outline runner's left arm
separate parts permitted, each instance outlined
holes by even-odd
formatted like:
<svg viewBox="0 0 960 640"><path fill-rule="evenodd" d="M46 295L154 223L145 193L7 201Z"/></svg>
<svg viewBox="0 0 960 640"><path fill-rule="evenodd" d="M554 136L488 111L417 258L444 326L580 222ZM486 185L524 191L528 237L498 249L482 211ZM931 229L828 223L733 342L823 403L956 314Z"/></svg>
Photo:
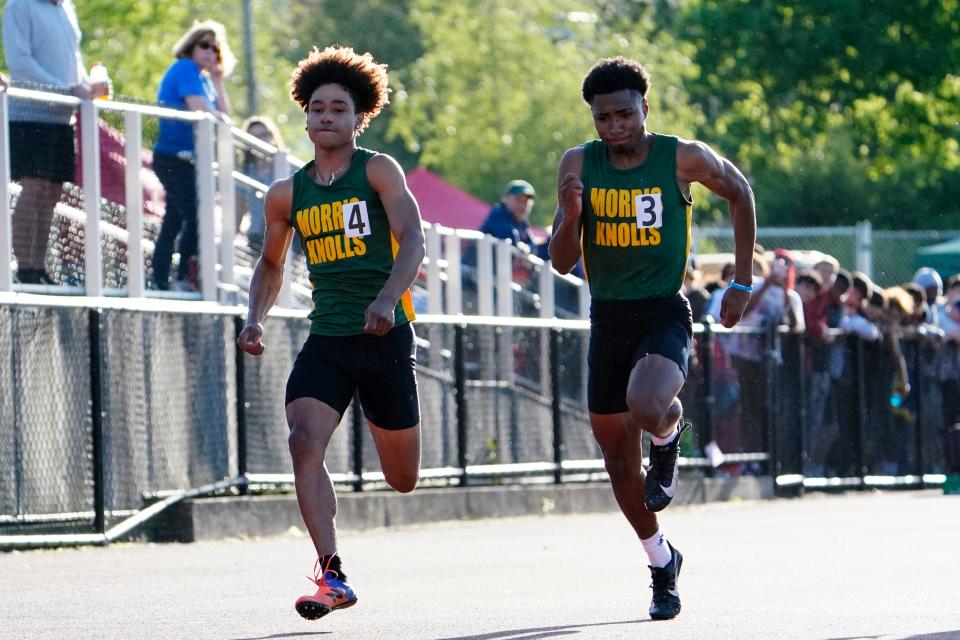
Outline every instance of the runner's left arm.
<svg viewBox="0 0 960 640"><path fill-rule="evenodd" d="M417 276L425 255L425 242L418 205L408 188L403 172L398 163L390 155L378 154L368 161L367 173L370 184L377 192L384 206L392 233L398 244L398 249L390 275L374 302L366 309L364 330L375 335L384 335L394 327L394 310L400 298L410 287Z"/></svg>
<svg viewBox="0 0 960 640"><path fill-rule="evenodd" d="M752 263L754 247L756 240L756 221L754 196L748 181L732 162L722 157L704 143L697 141L681 141L677 150L677 178L686 193L691 182L699 182L716 194L727 200L734 230L735 244L735 282L748 285L752 280ZM721 323L728 328L734 326L741 318L750 296L747 292L740 291L731 287L724 294L721 310Z"/></svg>

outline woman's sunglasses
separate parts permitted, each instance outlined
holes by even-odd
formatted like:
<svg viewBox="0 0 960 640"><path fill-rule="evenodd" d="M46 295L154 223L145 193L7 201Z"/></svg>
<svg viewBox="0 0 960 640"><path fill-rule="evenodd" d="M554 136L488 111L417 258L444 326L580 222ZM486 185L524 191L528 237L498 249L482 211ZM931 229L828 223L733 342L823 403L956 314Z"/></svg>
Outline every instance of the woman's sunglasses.
<svg viewBox="0 0 960 640"><path fill-rule="evenodd" d="M219 55L221 51L219 46L213 43L206 41L201 41L196 44L196 46L204 50L213 49L215 53Z"/></svg>

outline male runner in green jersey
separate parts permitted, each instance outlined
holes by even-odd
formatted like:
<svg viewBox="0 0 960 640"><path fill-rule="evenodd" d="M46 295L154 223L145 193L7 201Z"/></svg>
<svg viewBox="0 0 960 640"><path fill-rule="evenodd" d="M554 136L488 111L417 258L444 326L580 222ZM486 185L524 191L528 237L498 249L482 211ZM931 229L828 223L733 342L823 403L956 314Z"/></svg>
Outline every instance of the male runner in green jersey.
<svg viewBox="0 0 960 640"><path fill-rule="evenodd" d="M739 169L704 144L647 131L649 72L638 62L620 57L598 61L583 80L582 95L591 110L599 139L568 150L561 159L558 184L559 200L549 252L555 269L566 274L582 255L592 299L588 394L591 427L601 449L617 502L640 539L651 563L653 594L650 614L653 619L671 619L681 611L676 584L683 556L662 536L655 513L668 505L677 488L682 408L677 396L685 381L692 338L690 305L680 292L689 255L692 202L690 184L697 181L728 201L736 242L736 278L722 300L721 323L730 328L739 321L749 298L756 223L752 190ZM642 464L641 432L651 433L650 470L645 476Z"/></svg>
<svg viewBox="0 0 960 640"><path fill-rule="evenodd" d="M399 492L411 492L417 484L420 464L419 406L415 374L414 313L409 289L426 254L419 210L397 162L389 156L357 147L356 138L388 102L387 67L348 48L330 47L321 52L315 49L297 65L292 81L292 97L306 112L306 129L314 148L314 159L289 178L275 182L265 195L265 245L251 281L247 322L237 341L242 350L257 356L264 351L262 323L281 289L285 255L295 233L304 251L313 288L310 335L299 354L286 385L286 412L298 503L319 558L315 570L316 594L299 597L295 606L300 615L312 620L357 602L337 555L335 520L337 498L324 462L325 450L356 389L388 483Z"/></svg>

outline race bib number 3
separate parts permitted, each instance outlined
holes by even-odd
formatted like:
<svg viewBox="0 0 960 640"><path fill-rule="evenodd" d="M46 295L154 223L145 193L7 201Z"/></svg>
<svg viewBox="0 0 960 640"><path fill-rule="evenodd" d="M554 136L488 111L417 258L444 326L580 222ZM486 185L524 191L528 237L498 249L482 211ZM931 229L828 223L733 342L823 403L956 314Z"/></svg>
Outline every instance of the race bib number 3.
<svg viewBox="0 0 960 640"><path fill-rule="evenodd" d="M661 194L644 194L636 196L636 203L637 228L656 228L658 229L662 227L662 205Z"/></svg>
<svg viewBox="0 0 960 640"><path fill-rule="evenodd" d="M348 237L360 237L370 235L372 231L370 224L367 206L365 201L346 203L343 208L344 228L345 235Z"/></svg>

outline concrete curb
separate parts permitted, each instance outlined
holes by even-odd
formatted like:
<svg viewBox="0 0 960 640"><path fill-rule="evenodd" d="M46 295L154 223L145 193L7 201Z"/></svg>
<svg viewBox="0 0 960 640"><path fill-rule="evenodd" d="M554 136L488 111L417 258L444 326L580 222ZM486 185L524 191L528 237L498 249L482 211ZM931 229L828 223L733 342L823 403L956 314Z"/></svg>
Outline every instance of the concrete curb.
<svg viewBox="0 0 960 640"><path fill-rule="evenodd" d="M338 495L337 526L343 530L373 528L447 521L549 514L616 512L618 508L608 483L587 484L490 486L461 488L421 489L409 494L389 492L344 493ZM199 499L179 503L142 533L150 540L187 542L241 536L266 536L282 534L292 527L304 529L295 495L268 495ZM774 497L774 487L770 477L706 478L682 478L673 505L698 504L738 499L745 500L769 499Z"/></svg>

